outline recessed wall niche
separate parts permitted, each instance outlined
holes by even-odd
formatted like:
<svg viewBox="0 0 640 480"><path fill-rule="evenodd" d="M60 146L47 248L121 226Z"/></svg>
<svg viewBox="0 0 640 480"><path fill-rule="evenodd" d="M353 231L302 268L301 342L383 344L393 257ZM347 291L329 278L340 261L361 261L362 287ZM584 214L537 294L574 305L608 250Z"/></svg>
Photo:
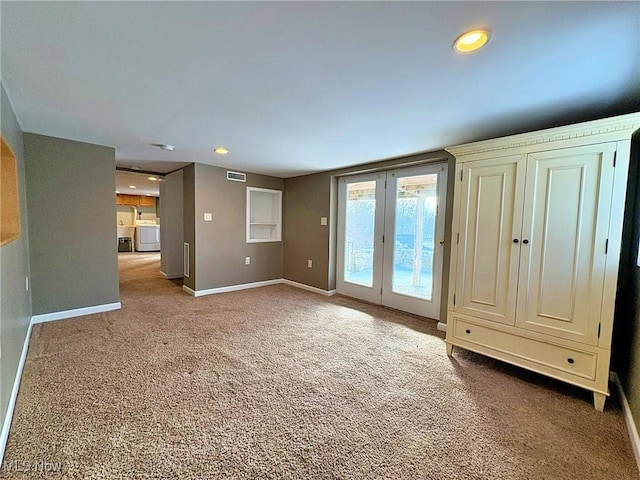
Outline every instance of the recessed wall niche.
<svg viewBox="0 0 640 480"><path fill-rule="evenodd" d="M0 165L0 246L4 246L20 237L20 216L18 196L17 166L15 156L8 145L2 137L0 137L1 146Z"/></svg>

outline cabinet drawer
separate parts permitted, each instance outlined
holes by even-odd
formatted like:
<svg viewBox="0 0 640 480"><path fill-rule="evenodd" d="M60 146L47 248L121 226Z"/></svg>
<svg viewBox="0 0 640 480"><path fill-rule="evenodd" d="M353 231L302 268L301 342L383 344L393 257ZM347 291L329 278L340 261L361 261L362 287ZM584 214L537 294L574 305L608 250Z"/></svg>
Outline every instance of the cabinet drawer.
<svg viewBox="0 0 640 480"><path fill-rule="evenodd" d="M454 317L453 336L467 343L489 348L509 357L503 360L518 364L517 359L521 359L525 363L532 362L539 365L548 367L593 381L596 375L597 354L573 349L563 346L543 342L493 329L460 319Z"/></svg>

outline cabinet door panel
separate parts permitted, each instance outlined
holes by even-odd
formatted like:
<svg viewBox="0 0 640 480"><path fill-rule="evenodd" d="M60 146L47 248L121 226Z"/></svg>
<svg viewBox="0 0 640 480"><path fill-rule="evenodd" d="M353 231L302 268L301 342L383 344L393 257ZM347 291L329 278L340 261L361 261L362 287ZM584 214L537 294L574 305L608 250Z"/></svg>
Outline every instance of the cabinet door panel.
<svg viewBox="0 0 640 480"><path fill-rule="evenodd" d="M123 203L121 204L125 205L134 206L138 206L139 204L139 196L135 195L122 195Z"/></svg>
<svg viewBox="0 0 640 480"><path fill-rule="evenodd" d="M141 196L143 195L139 196L139 206L153 206L155 205L154 201L154 197L150 196Z"/></svg>
<svg viewBox="0 0 640 480"><path fill-rule="evenodd" d="M530 242L522 246L517 324L524 328L593 345L597 344L598 325L600 320L605 261L605 247L607 238L613 180L615 143L530 154L527 161L527 185L523 224L523 238Z"/></svg>
<svg viewBox="0 0 640 480"><path fill-rule="evenodd" d="M516 290L520 244L512 241L520 237L522 214L522 201L524 193L525 155L520 155L496 159L492 161L471 162L463 166L463 181L461 186L459 234L456 295L456 311L498 322L513 325L515 321Z"/></svg>

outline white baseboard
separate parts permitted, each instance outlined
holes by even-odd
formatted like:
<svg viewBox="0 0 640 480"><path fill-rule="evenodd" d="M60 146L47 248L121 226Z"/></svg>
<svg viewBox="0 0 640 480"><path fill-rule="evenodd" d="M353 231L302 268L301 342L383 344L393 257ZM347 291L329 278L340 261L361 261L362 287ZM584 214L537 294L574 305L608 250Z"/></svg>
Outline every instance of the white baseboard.
<svg viewBox="0 0 640 480"><path fill-rule="evenodd" d="M282 279L282 283L302 289L317 293L326 296L332 296L336 294L336 289L330 290L325 290L315 287L301 283L286 279Z"/></svg>
<svg viewBox="0 0 640 480"><path fill-rule="evenodd" d="M445 332L447 331L447 324L442 322L438 321L437 326L437 330Z"/></svg>
<svg viewBox="0 0 640 480"><path fill-rule="evenodd" d="M282 283L302 289L314 292L326 296L332 296L336 294L336 290L325 290L315 287L285 279L272 279L274 280L269 280L243 284L235 285L203 290L194 290L184 285L183 286L184 291L195 297L214 294L229 292L278 284L282 284Z"/></svg>
<svg viewBox="0 0 640 480"><path fill-rule="evenodd" d="M627 399L619 378L616 372L610 372L610 379L615 386L616 386L621 399L622 406L624 413L626 423L639 471L640 469L640 437Z"/></svg>
<svg viewBox="0 0 640 480"><path fill-rule="evenodd" d="M195 297L207 295L223 293L247 289L255 288L282 283L282 279L272 279L274 280L269 280L249 283L245 284L234 285L210 289L200 290L194 290L188 287L183 285L183 290Z"/></svg>
<svg viewBox="0 0 640 480"><path fill-rule="evenodd" d="M170 274L164 273L166 272L161 271L161 273L166 279L170 280L184 277L183 273Z"/></svg>
<svg viewBox="0 0 640 480"><path fill-rule="evenodd" d="M183 285L183 291L184 291L195 297L197 292L187 286L185 285Z"/></svg>
<svg viewBox="0 0 640 480"><path fill-rule="evenodd" d="M40 323L75 317L116 310L121 308L121 302L112 303L81 308L38 315L34 315L31 320L31 324Z"/></svg>
<svg viewBox="0 0 640 480"><path fill-rule="evenodd" d="M31 320L28 327L21 354L17 368L15 377L1 432L0 433L0 466L3 462L4 454L8 437L17 396L20 385L23 370L28 350L33 324L33 320Z"/></svg>

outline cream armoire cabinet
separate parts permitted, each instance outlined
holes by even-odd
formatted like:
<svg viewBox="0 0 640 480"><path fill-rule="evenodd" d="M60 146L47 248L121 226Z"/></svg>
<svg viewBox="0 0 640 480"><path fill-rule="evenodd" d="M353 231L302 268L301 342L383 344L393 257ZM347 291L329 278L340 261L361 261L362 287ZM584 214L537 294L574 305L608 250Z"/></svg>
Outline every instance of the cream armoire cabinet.
<svg viewBox="0 0 640 480"><path fill-rule="evenodd" d="M640 113L447 148L457 158L446 340L448 354L452 355L454 346L477 352L593 391L595 409L602 411L607 396L614 309L629 158L631 133L640 126Z"/></svg>

